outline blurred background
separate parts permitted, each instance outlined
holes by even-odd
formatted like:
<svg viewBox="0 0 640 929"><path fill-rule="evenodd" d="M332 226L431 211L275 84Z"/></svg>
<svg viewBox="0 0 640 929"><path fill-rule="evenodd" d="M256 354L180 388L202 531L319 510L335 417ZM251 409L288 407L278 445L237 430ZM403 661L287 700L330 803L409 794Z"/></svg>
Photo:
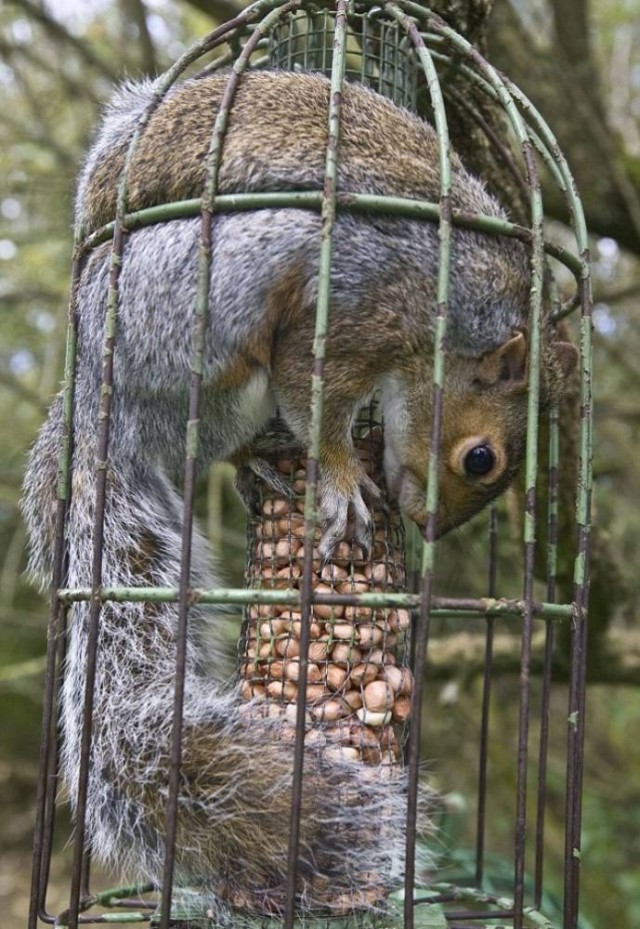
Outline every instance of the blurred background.
<svg viewBox="0 0 640 929"><path fill-rule="evenodd" d="M591 230L595 294L595 538L589 659L582 893L584 927L634 929L640 925L640 636L637 603L640 592L640 444L640 28L640 3L628 0L495 0L487 38L490 58L529 94L554 129L575 173ZM18 508L25 456L62 376L75 178L100 110L117 80L160 73L195 39L240 9L232 0L10 0L0 7L0 793L3 799L0 876L0 912L6 929L26 925L47 605L25 580L25 535ZM424 758L445 800L440 839L445 877L463 873L471 866L479 735L483 628L440 622L433 631L424 731ZM513 822L518 695L519 647L512 621L496 622L497 652L490 735L489 871L497 877L509 872ZM546 842L548 887L552 897L560 892L566 723L566 641L560 633L555 664ZM232 490L232 469L217 465L201 484L200 515L223 556L228 582L241 585L244 565L244 516ZM442 542L438 559L438 595L481 596L486 590L486 515ZM519 596L522 565L517 499L510 493L500 504L499 592ZM52 875L51 909L64 907L69 856L62 827ZM563 241L563 207L549 190L549 235ZM486 8L491 2L450 0L434 7ZM533 666L538 667L544 629L535 629ZM541 682L534 675L532 705L538 707Z"/></svg>

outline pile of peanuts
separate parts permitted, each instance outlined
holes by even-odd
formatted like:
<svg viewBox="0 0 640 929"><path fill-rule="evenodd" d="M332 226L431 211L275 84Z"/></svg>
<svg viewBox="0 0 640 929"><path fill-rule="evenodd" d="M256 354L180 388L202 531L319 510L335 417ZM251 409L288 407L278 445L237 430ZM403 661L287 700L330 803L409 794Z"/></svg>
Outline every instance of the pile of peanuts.
<svg viewBox="0 0 640 929"><path fill-rule="evenodd" d="M410 625L410 614L406 609L365 607L354 601L351 605L313 603L309 619L309 641L306 690L305 745L317 745L329 759L339 758L377 767L372 776L392 776L401 762L402 729L410 711L413 677L406 663L406 634ZM239 674L243 699L251 702L251 712L286 718L280 733L293 739L299 696L301 612L292 605L253 604L248 607L239 657ZM288 497L276 496L265 487L262 492L261 513L252 520L247 585L270 589L299 589L302 582L304 550L305 457L293 454L276 460L275 467L291 488ZM347 539L340 542L329 561L321 559L317 547L322 532L317 526L314 535L312 588L315 595L399 592L405 588L404 539L400 515L382 504L371 507L375 526L373 549L366 558L358 545ZM382 432L379 426L371 426L354 444L366 471L381 489Z"/></svg>

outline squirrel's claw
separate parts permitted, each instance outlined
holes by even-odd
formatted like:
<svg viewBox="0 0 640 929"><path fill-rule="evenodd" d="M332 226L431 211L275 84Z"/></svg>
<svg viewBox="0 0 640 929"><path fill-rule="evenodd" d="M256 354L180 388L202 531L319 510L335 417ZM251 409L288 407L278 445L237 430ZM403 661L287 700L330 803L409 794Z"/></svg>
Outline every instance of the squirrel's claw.
<svg viewBox="0 0 640 929"><path fill-rule="evenodd" d="M237 468L234 483L235 488L248 511L255 513L259 511L261 498L260 487L265 485L277 495L287 498L290 491L289 485L276 469L264 458L253 457L244 464Z"/></svg>
<svg viewBox="0 0 640 929"><path fill-rule="evenodd" d="M364 497L370 504L375 505L388 512L388 506L382 498L381 490L374 480L364 473L360 479L360 485Z"/></svg>
<svg viewBox="0 0 640 929"><path fill-rule="evenodd" d="M355 490L350 495L331 485L328 481L323 480L320 496L320 510L325 530L319 545L319 552L324 560L328 560L339 542L345 537L347 529L349 505L352 505L355 517L354 540L367 554L371 549L373 532L373 521L369 510L361 492L360 487L356 486ZM367 485L367 491L371 490Z"/></svg>
<svg viewBox="0 0 640 929"><path fill-rule="evenodd" d="M380 490L374 481L363 472L358 477L360 482L349 492L340 488L325 477L321 483L319 502L320 515L324 526L324 533L318 547L322 558L328 560L338 544L347 534L350 505L353 513L353 540L363 549L365 556L372 550L373 522L366 500L381 507ZM290 486L275 468L265 459L257 456L249 459L236 469L235 488L249 512L257 513L260 509L261 495L260 491L265 485L276 494L286 499L290 494Z"/></svg>

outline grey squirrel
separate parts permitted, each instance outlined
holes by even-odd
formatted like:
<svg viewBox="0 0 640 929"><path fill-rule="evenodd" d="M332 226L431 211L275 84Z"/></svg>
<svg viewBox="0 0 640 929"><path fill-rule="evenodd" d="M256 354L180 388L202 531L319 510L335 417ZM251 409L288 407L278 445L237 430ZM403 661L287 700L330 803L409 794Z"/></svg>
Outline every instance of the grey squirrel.
<svg viewBox="0 0 640 929"><path fill-rule="evenodd" d="M364 497L378 494L354 453L349 430L359 409L378 389L385 421L385 471L388 488L406 514L422 526L432 413L432 372L438 233L436 225L398 217L340 213L335 226L320 472L321 551L328 557L354 512L356 540L369 545L370 517ZM174 487L183 469L199 227L198 219L181 219L140 229L127 235L120 285L105 526L103 585L177 587L179 575L181 500ZM253 466L252 445L276 412L300 443L307 444L320 226L318 213L292 209L261 209L215 216L201 419L201 465L219 458ZM219 617L194 608L189 628L176 881L207 888L217 905L259 894L277 900L285 881L292 760L288 747L271 738L270 723L240 714L236 694L221 682ZM438 528L441 533L467 520L508 485L524 457L529 277L526 249L518 241L456 228L454 232L446 366ZM161 878L174 666L175 608L170 604L105 604L101 621L86 832L95 855L157 881ZM310 752L305 769L299 899L306 907L327 906L317 886L355 886L362 871L373 872L387 890L397 878L403 847L403 789L346 764L331 768ZM330 83L321 76L255 71L242 77L230 116L219 178L220 193L323 188ZM343 94L338 189L437 200L439 195L437 141L432 127L360 85L346 85ZM79 324L71 500L67 528L68 587L90 587L97 423L110 252L109 243L97 246L85 260L78 289ZM128 207L132 210L201 194L211 130L227 77L216 73L189 80L171 90L148 123L131 164ZM130 137L156 86L145 82L123 86L108 108L79 180L76 215L86 234L114 218L117 183ZM58 452L63 433L61 396L57 397L31 453L25 484L24 511L31 541L31 568L43 580L49 574L53 546ZM63 774L73 805L77 784L88 605L73 606L62 699ZM501 208L452 154L453 208L503 217ZM558 397L576 352L544 329L542 402ZM215 587L206 541L195 529L192 587ZM370 827L379 816L395 826L383 843Z"/></svg>

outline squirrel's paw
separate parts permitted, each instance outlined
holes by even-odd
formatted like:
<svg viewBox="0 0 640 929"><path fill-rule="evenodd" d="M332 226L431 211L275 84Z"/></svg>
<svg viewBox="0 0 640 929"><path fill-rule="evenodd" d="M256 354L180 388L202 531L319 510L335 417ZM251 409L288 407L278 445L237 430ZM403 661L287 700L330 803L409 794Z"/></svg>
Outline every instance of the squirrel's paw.
<svg viewBox="0 0 640 929"><path fill-rule="evenodd" d="M365 500L365 496L371 500L379 501L380 492L376 484L363 472L359 477L359 482L350 493L344 492L324 476L321 485L319 505L324 527L324 533L319 545L319 551L323 559L329 559L336 546L346 535L349 516L349 506L351 506L354 518L353 540L367 553L371 552L373 533L373 520L369 509Z"/></svg>
<svg viewBox="0 0 640 929"><path fill-rule="evenodd" d="M236 470L234 485L246 508L250 512L258 512L260 508L261 496L261 490L265 485L269 490L282 497L287 498L290 493L290 486L278 471L265 459L257 457L252 457Z"/></svg>

